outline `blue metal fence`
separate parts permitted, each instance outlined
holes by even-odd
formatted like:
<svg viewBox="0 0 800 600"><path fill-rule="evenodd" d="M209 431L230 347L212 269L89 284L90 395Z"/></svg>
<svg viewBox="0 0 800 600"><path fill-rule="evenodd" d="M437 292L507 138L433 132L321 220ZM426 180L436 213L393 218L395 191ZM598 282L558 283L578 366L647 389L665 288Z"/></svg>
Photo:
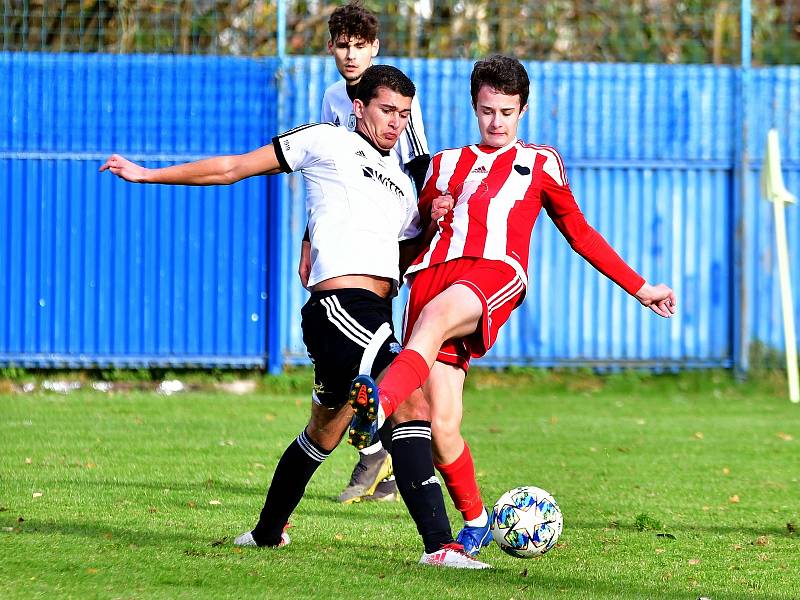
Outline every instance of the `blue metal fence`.
<svg viewBox="0 0 800 600"><path fill-rule="evenodd" d="M228 188L133 186L96 171L111 150L158 165L186 161L205 154L237 152L265 143L276 126L274 68L253 60L187 57L18 54L0 54L0 86L10 92L0 97L0 177L3 182L0 227L0 363L55 367L190 365L262 366L266 357L268 293L267 270L267 183L262 178Z"/></svg>
<svg viewBox="0 0 800 600"><path fill-rule="evenodd" d="M254 180L227 188L133 187L95 170L111 150L165 164L212 154L244 151L267 142L275 132L317 119L323 89L339 77L330 59L309 56L259 60L228 58L20 54L0 54L0 109L0 363L35 366L140 365L258 365L273 368L306 360L299 329L299 309L306 296L295 275L299 242L305 223L302 177L296 175ZM532 82L529 112L519 134L526 140L556 146L564 156L573 190L591 223L646 277L674 285L680 299L680 317L667 322L652 315L575 256L543 212L534 232L528 298L483 364L587 365L630 364L661 367L733 366L739 311L745 311L751 340L772 348L783 347L778 290L772 247L771 215L757 188L765 130L774 125L781 131L787 185L800 191L800 67L754 69L747 103L751 162L742 212L745 233L737 238L736 175L740 102L738 70L732 67L527 63ZM470 143L478 138L467 91L471 61L391 59L417 82L430 146L434 150ZM787 215L792 250L800 244L799 219L790 208ZM735 280L734 259L739 248L746 255L744 285ZM793 261L794 283L800 282L800 261Z"/></svg>

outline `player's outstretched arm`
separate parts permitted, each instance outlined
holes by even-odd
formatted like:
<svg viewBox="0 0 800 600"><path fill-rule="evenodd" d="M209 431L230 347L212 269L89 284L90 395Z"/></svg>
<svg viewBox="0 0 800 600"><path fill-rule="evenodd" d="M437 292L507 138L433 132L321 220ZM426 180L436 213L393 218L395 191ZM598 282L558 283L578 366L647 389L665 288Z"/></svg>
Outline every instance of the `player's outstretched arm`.
<svg viewBox="0 0 800 600"><path fill-rule="evenodd" d="M112 154L100 168L100 173L107 170L125 180L136 183L148 183L194 185L227 185L255 175L266 175L280 172L280 166L272 144L244 154L238 155L219 156L178 165L153 169L143 167L117 154Z"/></svg>
<svg viewBox="0 0 800 600"><path fill-rule="evenodd" d="M671 288L664 284L652 285L645 283L634 295L643 306L647 307L660 316L668 318L675 314L677 305L674 292Z"/></svg>

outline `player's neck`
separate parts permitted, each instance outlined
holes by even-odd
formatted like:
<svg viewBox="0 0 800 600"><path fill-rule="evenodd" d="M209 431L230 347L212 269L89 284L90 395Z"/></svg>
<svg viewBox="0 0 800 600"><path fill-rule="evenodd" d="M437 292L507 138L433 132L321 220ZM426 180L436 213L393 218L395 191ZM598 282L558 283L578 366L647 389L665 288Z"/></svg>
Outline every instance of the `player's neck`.
<svg viewBox="0 0 800 600"><path fill-rule="evenodd" d="M360 81L360 79L354 82L345 80L345 89L348 96L351 101L355 100L358 84Z"/></svg>
<svg viewBox="0 0 800 600"><path fill-rule="evenodd" d="M478 150L484 153L490 154L499 152L504 151L513 146L519 139L515 137L512 141L505 145L500 147L496 146L485 144L481 142L475 145Z"/></svg>
<svg viewBox="0 0 800 600"><path fill-rule="evenodd" d="M356 128L355 132L359 135L368 143L378 152L385 157L390 155L391 150L385 150L376 145L367 135L357 128Z"/></svg>

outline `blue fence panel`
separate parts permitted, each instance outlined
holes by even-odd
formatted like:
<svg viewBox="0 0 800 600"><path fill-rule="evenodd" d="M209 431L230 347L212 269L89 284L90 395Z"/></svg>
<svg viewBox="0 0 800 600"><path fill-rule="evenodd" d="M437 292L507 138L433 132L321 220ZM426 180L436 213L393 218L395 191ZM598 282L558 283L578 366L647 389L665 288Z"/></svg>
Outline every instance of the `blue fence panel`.
<svg viewBox="0 0 800 600"><path fill-rule="evenodd" d="M331 58L291 56L282 61L212 57L0 54L0 137L0 362L31 365L259 365L277 369L282 363L307 362L299 328L299 310L306 297L295 275L300 241L306 223L302 177L298 174L250 181L227 188L144 187L126 184L95 170L111 150L157 165L246 150L268 142L277 132L318 119L322 91L339 77ZM800 68L784 67L755 69L748 116L751 165L744 208L748 236L737 242L733 214L737 136L737 70L729 67L598 64L527 63L532 84L528 111L519 131L524 140L557 146L565 160L573 190L589 221L647 278L672 284L679 296L680 317L669 322L653 316L575 255L543 212L534 231L528 296L483 364L590 365L631 364L659 367L731 366L734 314L740 301L747 308L752 340L769 348L782 348L783 340L770 206L761 198L758 180L766 130L773 125L781 131L787 186L800 192ZM432 151L474 142L478 136L469 96L470 60L385 59L406 71L416 81ZM736 243L744 243L747 266L742 298L731 268ZM800 243L797 209L787 208L791 255ZM795 287L800 279L800 260L792 264ZM399 321L404 295L395 302Z"/></svg>
<svg viewBox="0 0 800 600"><path fill-rule="evenodd" d="M30 366L212 366L263 366L267 358L267 261L266 244L268 184L262 177L228 187L200 188L132 185L96 170L113 150L155 167L211 154L240 152L265 144L276 125L274 67L269 61L220 58L83 55L0 54L0 85L11 92L0 104L0 135L0 176L4 186L0 217L0 287L0 362Z"/></svg>
<svg viewBox="0 0 800 600"><path fill-rule="evenodd" d="M681 300L681 318L661 321L575 255L543 212L533 234L528 297L522 308L515 312L484 364L584 365L631 364L658 366L731 366L730 256L732 251L730 209L735 127L734 112L735 70L705 66L621 65L526 63L531 80L530 108L520 127L520 138L555 146L564 155L573 190L589 220L631 264L651 280L673 284ZM479 138L468 90L472 60L383 59L410 74L417 86L431 151L472 143ZM287 127L316 120L323 89L339 77L330 59L287 58ZM293 236L304 227L303 189L299 180L288 188ZM306 361L301 339L290 334L286 348L289 361ZM294 289L287 300L296 316L306 295ZM298 249L291 247L287 272L292 276ZM397 326L403 305L403 296L395 302Z"/></svg>

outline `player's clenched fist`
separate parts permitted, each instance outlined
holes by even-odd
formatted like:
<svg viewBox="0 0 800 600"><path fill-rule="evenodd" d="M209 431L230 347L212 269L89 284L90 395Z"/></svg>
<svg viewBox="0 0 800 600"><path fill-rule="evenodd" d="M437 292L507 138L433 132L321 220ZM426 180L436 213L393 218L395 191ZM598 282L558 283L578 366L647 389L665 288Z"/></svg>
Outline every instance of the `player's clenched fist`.
<svg viewBox="0 0 800 600"><path fill-rule="evenodd" d="M117 154L112 154L100 168L99 171L102 172L108 170L113 174L127 181L132 182L140 183L145 181L145 175L147 169Z"/></svg>
<svg viewBox="0 0 800 600"><path fill-rule="evenodd" d="M454 207L454 198L448 193L446 193L433 199L431 207L431 218L435 221L447 214Z"/></svg>

